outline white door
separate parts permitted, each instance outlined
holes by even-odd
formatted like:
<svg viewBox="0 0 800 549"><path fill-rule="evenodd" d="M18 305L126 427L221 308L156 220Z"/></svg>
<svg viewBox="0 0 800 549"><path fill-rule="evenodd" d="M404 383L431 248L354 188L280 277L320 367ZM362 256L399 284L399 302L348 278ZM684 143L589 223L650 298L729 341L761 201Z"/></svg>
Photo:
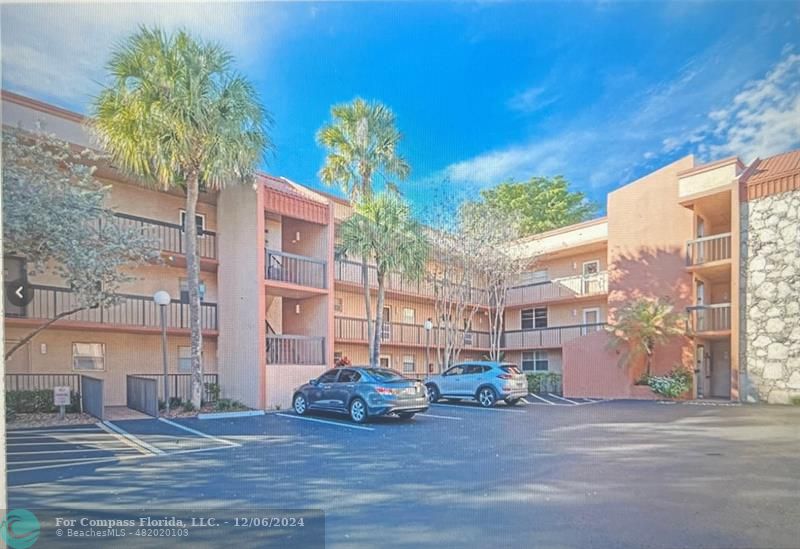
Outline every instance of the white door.
<svg viewBox="0 0 800 549"><path fill-rule="evenodd" d="M583 310L583 322L584 326L583 331L584 335L597 330L601 327L599 326L600 320L600 308L587 308Z"/></svg>
<svg viewBox="0 0 800 549"><path fill-rule="evenodd" d="M597 292L599 289L598 285L599 281L598 277L599 273L599 260L591 260L583 263L582 270L583 283L582 294L587 294Z"/></svg>
<svg viewBox="0 0 800 549"><path fill-rule="evenodd" d="M391 317L391 308L387 306L383 308L383 315L382 324L381 339L384 341L391 341L391 323L390 325Z"/></svg>
<svg viewBox="0 0 800 549"><path fill-rule="evenodd" d="M380 355L379 360L379 365L381 368L385 368L387 369L391 368L391 355Z"/></svg>

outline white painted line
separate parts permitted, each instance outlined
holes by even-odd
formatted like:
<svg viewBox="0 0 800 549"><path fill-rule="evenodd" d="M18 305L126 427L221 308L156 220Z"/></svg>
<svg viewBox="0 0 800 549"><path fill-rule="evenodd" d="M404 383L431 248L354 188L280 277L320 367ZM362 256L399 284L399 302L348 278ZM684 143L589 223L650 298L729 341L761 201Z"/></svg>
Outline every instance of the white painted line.
<svg viewBox="0 0 800 549"><path fill-rule="evenodd" d="M315 422L349 428L363 430L374 431L374 428L366 427L358 425L353 425L345 423L325 420L316 418L286 414L279 413L274 415L282 417Z"/></svg>
<svg viewBox="0 0 800 549"><path fill-rule="evenodd" d="M482 411L494 411L504 413L526 413L521 410L515 410L507 408L499 407L497 408L493 407L487 408L475 406L468 405L446 404L442 404L436 403L431 406L443 406L461 409L465 410Z"/></svg>
<svg viewBox="0 0 800 549"><path fill-rule="evenodd" d="M74 464L79 464L86 460L79 458L67 458L65 459L48 459L42 460L20 461L9 461L8 464L11 465L15 465L17 464L22 465L35 464L46 463L48 464L53 463L68 462Z"/></svg>
<svg viewBox="0 0 800 549"><path fill-rule="evenodd" d="M106 442L112 442L114 441L94 440L72 440L68 441L48 442L31 442L19 443L15 442L11 443L7 443L7 447L18 446L32 446L65 445L76 445L81 444L99 446ZM130 446L126 444L125 446Z"/></svg>
<svg viewBox="0 0 800 549"><path fill-rule="evenodd" d="M123 447L113 449L99 448L71 449L72 450L57 450L26 452L27 451L15 452L8 452L7 455L22 455L45 454L51 455L55 453L59 454L68 453L98 452L107 452L111 453L123 451L133 451L134 449L126 445Z"/></svg>
<svg viewBox="0 0 800 549"><path fill-rule="evenodd" d="M442 419L459 420L463 420L463 418L451 416L443 416L426 413L421 413L423 414L418 414L423 417L428 417Z"/></svg>
<svg viewBox="0 0 800 549"><path fill-rule="evenodd" d="M71 437L66 433L59 433L43 435L26 435L11 437L7 440L20 441L25 441L34 440L42 438L47 438L66 441L76 439L81 439L94 437L105 438L109 438L109 433L97 430L95 432L87 433L76 433L75 437Z"/></svg>
<svg viewBox="0 0 800 549"><path fill-rule="evenodd" d="M8 473L48 469L69 467L81 465L87 465L97 463L101 463L114 462L133 459L138 459L150 457L155 457L151 454L139 454L135 455L128 455L109 458L97 458L87 459L79 462L67 463L63 463L32 467L28 467L8 469ZM8 465L13 465L13 463L9 463Z"/></svg>
<svg viewBox="0 0 800 549"><path fill-rule="evenodd" d="M109 421L105 421L96 423L101 429L108 430L110 434L115 434L110 432L115 431L117 435L121 435L120 439L139 449L142 453L149 452L156 455L164 455L163 451L145 442Z"/></svg>
<svg viewBox="0 0 800 549"><path fill-rule="evenodd" d="M577 402L551 393L548 393L548 396L564 401L571 404L576 405L581 404Z"/></svg>
<svg viewBox="0 0 800 549"><path fill-rule="evenodd" d="M97 429L93 428L78 428L68 429L64 428L62 429L12 429L7 431L8 436L19 434L37 433L42 434L61 432L69 433L72 432L97 432Z"/></svg>
<svg viewBox="0 0 800 549"><path fill-rule="evenodd" d="M533 393L530 393L530 396L532 396L541 401L544 403L551 405L555 405L557 404L549 400L543 398Z"/></svg>
<svg viewBox="0 0 800 549"><path fill-rule="evenodd" d="M245 417L262 416L265 414L264 410L247 410L249 411L228 412L206 413L201 413L197 415L197 419L202 420L221 419Z"/></svg>
<svg viewBox="0 0 800 549"><path fill-rule="evenodd" d="M523 397L519 399L525 404L530 404L530 402Z"/></svg>
<svg viewBox="0 0 800 549"><path fill-rule="evenodd" d="M191 428L177 423L164 418L157 418L161 421L172 426L190 433L200 436L200 437L207 438L219 443L231 446L240 446L240 444L217 437Z"/></svg>

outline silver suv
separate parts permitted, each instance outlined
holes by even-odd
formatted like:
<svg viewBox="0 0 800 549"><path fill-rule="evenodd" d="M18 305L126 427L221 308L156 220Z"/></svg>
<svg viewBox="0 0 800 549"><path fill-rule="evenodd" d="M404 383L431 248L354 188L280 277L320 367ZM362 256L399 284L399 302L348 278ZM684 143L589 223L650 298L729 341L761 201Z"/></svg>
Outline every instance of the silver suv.
<svg viewBox="0 0 800 549"><path fill-rule="evenodd" d="M491 407L499 400L503 400L509 405L514 405L528 393L527 378L515 364L483 361L456 364L441 374L428 377L425 382L427 390L429 402L433 403L441 398L458 400L463 399L475 399L482 407Z"/></svg>

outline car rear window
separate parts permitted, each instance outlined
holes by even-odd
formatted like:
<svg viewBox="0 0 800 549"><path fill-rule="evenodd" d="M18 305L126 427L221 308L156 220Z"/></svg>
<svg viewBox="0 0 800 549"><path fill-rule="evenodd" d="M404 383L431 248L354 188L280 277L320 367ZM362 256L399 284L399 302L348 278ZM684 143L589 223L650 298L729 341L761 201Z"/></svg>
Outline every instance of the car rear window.
<svg viewBox="0 0 800 549"><path fill-rule="evenodd" d="M369 369L365 371L367 371L371 376L377 380L381 381L385 381L402 380L407 378L400 373L396 371L388 369Z"/></svg>
<svg viewBox="0 0 800 549"><path fill-rule="evenodd" d="M502 365L500 368L504 371L508 373L516 374L520 374L522 373L518 366L511 364L505 364L507 365Z"/></svg>

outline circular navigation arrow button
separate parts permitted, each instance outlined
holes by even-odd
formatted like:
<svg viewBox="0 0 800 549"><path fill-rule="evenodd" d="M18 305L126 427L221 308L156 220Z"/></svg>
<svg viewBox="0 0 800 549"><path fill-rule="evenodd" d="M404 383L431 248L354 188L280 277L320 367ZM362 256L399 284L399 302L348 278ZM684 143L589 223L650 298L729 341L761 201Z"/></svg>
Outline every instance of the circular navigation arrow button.
<svg viewBox="0 0 800 549"><path fill-rule="evenodd" d="M6 299L13 305L19 307L23 307L30 303L34 296L33 288L30 285L27 280L16 280L14 281L9 281L5 283L5 289Z"/></svg>

